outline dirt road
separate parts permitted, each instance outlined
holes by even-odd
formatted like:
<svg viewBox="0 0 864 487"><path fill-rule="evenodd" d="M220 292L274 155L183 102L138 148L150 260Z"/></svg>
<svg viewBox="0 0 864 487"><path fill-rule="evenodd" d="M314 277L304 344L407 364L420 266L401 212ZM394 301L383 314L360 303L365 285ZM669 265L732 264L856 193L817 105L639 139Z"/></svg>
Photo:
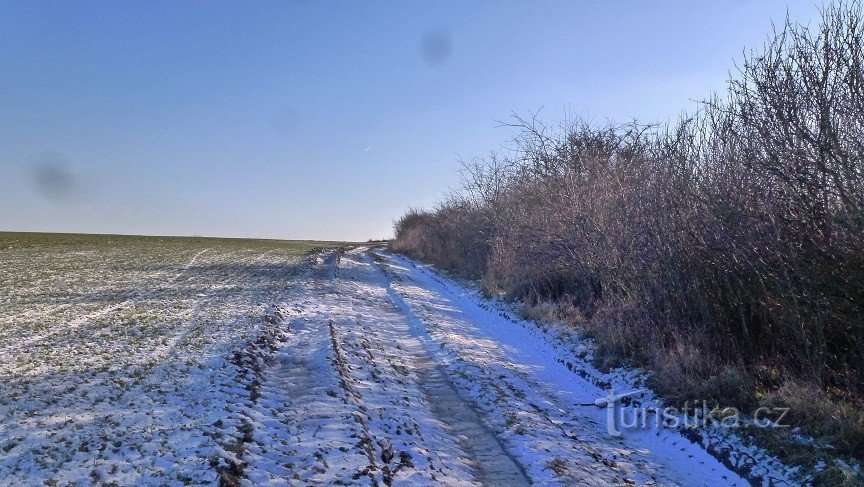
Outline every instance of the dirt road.
<svg viewBox="0 0 864 487"><path fill-rule="evenodd" d="M530 485L747 485L712 457L673 431L641 431L615 438L606 434L606 411L592 404L604 391L581 375L540 329L506 315L468 289L406 259L379 250L359 249L321 254L297 295L276 307L279 335L271 356L260 371L261 384L243 413L248 429L239 480L250 485Z"/></svg>

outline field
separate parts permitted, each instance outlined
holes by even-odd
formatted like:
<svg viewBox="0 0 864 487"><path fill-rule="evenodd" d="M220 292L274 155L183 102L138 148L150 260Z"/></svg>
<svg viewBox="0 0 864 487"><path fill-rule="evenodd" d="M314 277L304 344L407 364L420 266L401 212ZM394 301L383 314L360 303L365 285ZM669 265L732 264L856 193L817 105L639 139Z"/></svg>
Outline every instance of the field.
<svg viewBox="0 0 864 487"><path fill-rule="evenodd" d="M40 483L40 479L61 484L80 479L109 478L120 484L212 481L218 473L211 465L238 430L231 410L249 393L239 386L242 370L230 362L230 354L258 335L275 300L288 294L307 252L323 243L252 240L0 233L0 450L0 484Z"/></svg>

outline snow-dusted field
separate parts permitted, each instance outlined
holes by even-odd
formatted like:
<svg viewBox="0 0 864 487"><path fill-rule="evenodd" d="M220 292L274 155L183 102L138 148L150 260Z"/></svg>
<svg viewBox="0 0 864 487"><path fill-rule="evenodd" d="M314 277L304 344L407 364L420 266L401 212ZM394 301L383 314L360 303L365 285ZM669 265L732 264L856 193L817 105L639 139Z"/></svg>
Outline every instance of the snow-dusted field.
<svg viewBox="0 0 864 487"><path fill-rule="evenodd" d="M248 397L243 368L232 362L233 353L261 334L273 304L289 295L303 268L303 251L311 247L270 244L245 241L68 237L44 241L37 237L4 235L0 243L0 485L60 485L102 483L164 485L215 482L226 451L240 434L240 419L235 412Z"/></svg>
<svg viewBox="0 0 864 487"><path fill-rule="evenodd" d="M605 392L588 378L590 366L571 357L543 331L505 314L472 291L406 259L373 249L334 250L304 255L308 247L250 242L153 240L102 245L6 245L0 253L0 485L191 485L219 483L226 485L701 485L710 486L747 484L703 450L672 430L632 433L618 439L606 435L605 410L589 405Z"/></svg>

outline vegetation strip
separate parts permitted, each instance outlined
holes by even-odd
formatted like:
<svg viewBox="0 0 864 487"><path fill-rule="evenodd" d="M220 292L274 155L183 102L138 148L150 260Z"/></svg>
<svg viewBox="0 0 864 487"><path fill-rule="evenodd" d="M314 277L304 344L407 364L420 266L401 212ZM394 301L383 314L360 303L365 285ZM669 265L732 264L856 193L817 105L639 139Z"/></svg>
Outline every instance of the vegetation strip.
<svg viewBox="0 0 864 487"><path fill-rule="evenodd" d="M864 455L864 327L864 91L864 18L859 1L825 5L819 25L810 27L787 21L760 50L747 56L724 94L713 97L675 123L660 125L631 124L600 126L576 118L552 128L534 117L513 119L515 150L506 155L463 162L464 190L430 211L412 210L396 223L391 249L481 283L487 293L523 303L525 316L566 324L597 342L597 365L606 369L626 363L651 370L650 386L674 406L701 400L747 412L787 409L792 428L754 428L746 432L747 441L766 447L789 463L803 467L801 478L815 482L861 482L859 461Z"/></svg>

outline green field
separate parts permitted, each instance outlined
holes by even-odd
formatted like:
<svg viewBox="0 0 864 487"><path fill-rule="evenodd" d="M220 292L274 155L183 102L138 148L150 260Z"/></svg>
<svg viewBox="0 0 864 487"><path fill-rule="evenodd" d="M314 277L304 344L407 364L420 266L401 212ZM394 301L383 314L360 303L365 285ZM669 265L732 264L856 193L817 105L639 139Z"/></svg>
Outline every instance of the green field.
<svg viewBox="0 0 864 487"><path fill-rule="evenodd" d="M303 276L314 249L344 245L334 242L64 234L0 233L0 452L0 479L33 483L38 478L64 485L66 480L92 477L102 471L114 478L162 484L202 481L216 472L208 462L220 457L240 426L231 408L242 403L242 391L235 390L244 371L229 361L233 353L258 336L275 303L291 295L293 287ZM220 431L201 435L203 427L220 420Z"/></svg>

